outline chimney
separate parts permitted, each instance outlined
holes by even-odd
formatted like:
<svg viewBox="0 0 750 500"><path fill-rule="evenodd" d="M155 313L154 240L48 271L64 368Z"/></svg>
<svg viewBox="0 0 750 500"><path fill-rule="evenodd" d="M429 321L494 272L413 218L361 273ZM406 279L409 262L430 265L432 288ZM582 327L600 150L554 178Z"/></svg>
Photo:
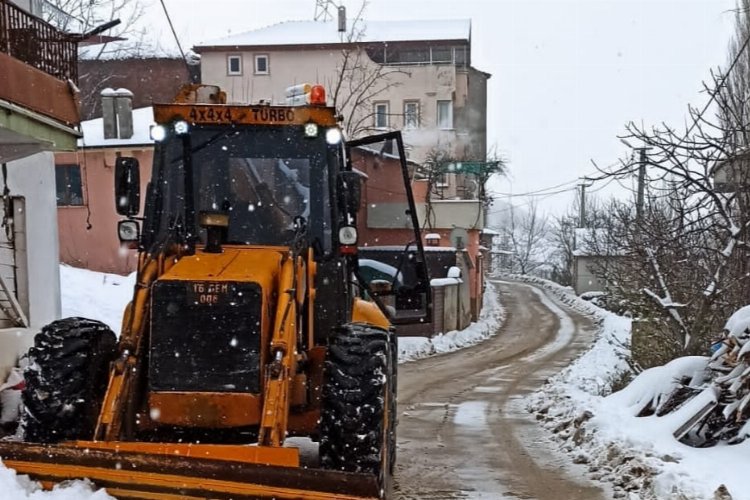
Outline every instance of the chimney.
<svg viewBox="0 0 750 500"><path fill-rule="evenodd" d="M343 5L338 7L338 32L343 33L347 32L346 25L346 9Z"/></svg>
<svg viewBox="0 0 750 500"><path fill-rule="evenodd" d="M115 90L107 88L101 91L103 125L104 139L130 139L133 135L132 102L133 94L129 90L122 88Z"/></svg>
<svg viewBox="0 0 750 500"><path fill-rule="evenodd" d="M120 139L130 139L133 135L133 120L132 105L133 93L127 89L121 88L116 91L115 102L119 134L118 133Z"/></svg>
<svg viewBox="0 0 750 500"><path fill-rule="evenodd" d="M115 107L115 98L116 92L110 88L106 88L101 91L103 126L104 139L113 139L117 138L117 123Z"/></svg>

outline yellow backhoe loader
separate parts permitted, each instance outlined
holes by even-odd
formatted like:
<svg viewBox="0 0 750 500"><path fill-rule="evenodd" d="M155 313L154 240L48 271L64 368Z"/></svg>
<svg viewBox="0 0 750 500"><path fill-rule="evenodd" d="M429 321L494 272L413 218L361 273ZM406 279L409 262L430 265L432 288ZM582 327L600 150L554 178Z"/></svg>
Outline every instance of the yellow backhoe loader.
<svg viewBox="0 0 750 500"><path fill-rule="evenodd" d="M102 323L80 318L61 319L47 326L34 340L24 393L23 442L0 442L0 457L5 465L41 481L45 488L69 479L88 478L117 498L178 499L206 498L355 499L387 497L395 457L397 348L393 324L426 322L430 304L430 289L401 134L395 131L346 143L321 85L289 88L290 106L229 105L218 86L192 85L184 87L173 103L154 106L154 162L141 217L140 167L136 158L118 157L115 170L115 207L125 218L117 225L121 242L140 249L135 294L125 310L120 340ZM398 165L389 172L380 207L407 235L393 280L371 286L360 271L358 233L371 230L361 214L363 184L375 190L377 180L351 164L353 155ZM401 192L395 192L393 171L400 180ZM375 264L386 271L397 266Z"/></svg>

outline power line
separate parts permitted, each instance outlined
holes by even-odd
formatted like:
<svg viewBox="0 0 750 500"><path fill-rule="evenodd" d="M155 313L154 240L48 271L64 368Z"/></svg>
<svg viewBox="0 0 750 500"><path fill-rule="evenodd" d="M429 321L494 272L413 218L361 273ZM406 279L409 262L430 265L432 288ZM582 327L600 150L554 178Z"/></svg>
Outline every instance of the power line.
<svg viewBox="0 0 750 500"><path fill-rule="evenodd" d="M507 193L492 191L490 193L495 195L507 197L519 197L539 195L544 195L546 191L549 191L555 189L577 182L577 179L569 181L556 185L524 193Z"/></svg>
<svg viewBox="0 0 750 500"><path fill-rule="evenodd" d="M516 208L519 208L531 205L531 204L562 193L572 192L578 190L575 187L570 189L562 190L546 194L537 199L533 199L529 200L525 203L517 204L508 204L508 206L494 210L489 211L485 214L489 215L506 212Z"/></svg>

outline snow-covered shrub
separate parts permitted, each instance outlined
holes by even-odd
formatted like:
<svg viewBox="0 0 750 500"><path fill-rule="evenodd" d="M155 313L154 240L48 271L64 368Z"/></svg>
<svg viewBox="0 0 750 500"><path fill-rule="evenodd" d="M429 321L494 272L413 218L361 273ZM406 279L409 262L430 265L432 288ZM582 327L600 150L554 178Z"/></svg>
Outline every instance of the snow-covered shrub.
<svg viewBox="0 0 750 500"><path fill-rule="evenodd" d="M671 428L675 438L688 445L700 447L712 446L722 442L734 444L744 441L750 434L750 306L745 306L734 313L725 324L723 340L716 344L712 357L691 356L679 358L662 366L646 370L626 388L610 397L617 405L631 408L636 416L653 415L670 419L675 423Z"/></svg>

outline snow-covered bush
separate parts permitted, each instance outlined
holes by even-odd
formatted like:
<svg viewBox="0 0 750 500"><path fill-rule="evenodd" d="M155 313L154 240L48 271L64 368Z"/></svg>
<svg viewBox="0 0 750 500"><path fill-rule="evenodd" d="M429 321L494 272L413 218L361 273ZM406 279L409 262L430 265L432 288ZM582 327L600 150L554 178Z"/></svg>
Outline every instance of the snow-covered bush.
<svg viewBox="0 0 750 500"><path fill-rule="evenodd" d="M725 324L723 337L710 358L698 356L678 358L665 365L644 371L626 389L610 397L621 406L632 408L634 416L653 416L666 418L674 423L671 429L674 437L687 445L701 447L713 446L721 442L735 444L744 441L750 433L750 306L745 306L734 313Z"/></svg>

